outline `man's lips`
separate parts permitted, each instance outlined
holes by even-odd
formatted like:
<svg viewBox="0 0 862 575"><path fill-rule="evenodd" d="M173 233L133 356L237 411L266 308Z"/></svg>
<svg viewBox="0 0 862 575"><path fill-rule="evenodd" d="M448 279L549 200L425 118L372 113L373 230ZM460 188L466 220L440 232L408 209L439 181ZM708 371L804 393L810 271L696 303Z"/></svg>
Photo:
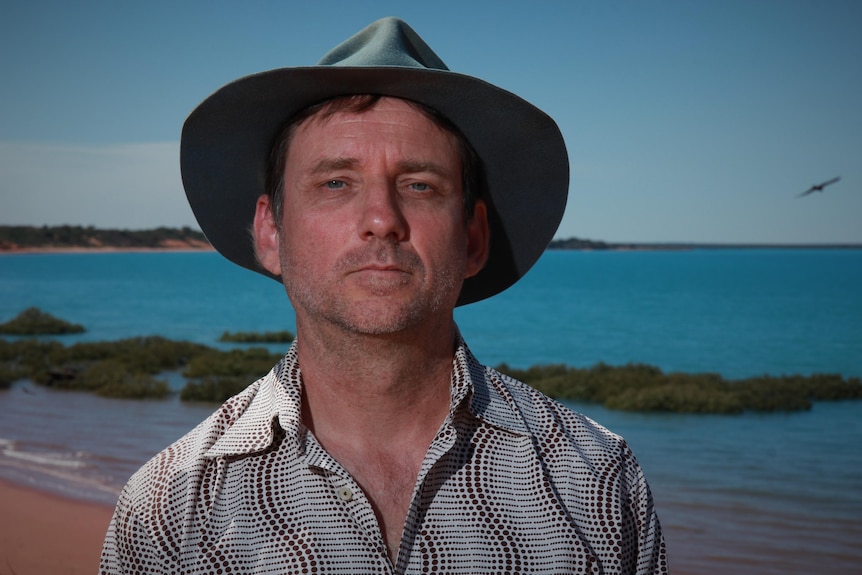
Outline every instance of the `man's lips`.
<svg viewBox="0 0 862 575"><path fill-rule="evenodd" d="M398 266L390 265L371 264L359 267L345 276L346 282L364 290L368 290L378 295L390 294L394 290L400 290L410 283L411 273Z"/></svg>
<svg viewBox="0 0 862 575"><path fill-rule="evenodd" d="M387 279L391 281L394 277L401 281L412 273L411 272L399 266L391 265L379 265L375 264L371 265L362 266L348 273L348 275L353 275L359 277L365 277L371 279Z"/></svg>
<svg viewBox="0 0 862 575"><path fill-rule="evenodd" d="M382 276L397 274L412 275L423 268L422 260L414 253L385 244L370 245L348 253L340 260L338 267L341 273L346 276L358 273L371 276L377 275Z"/></svg>
<svg viewBox="0 0 862 575"><path fill-rule="evenodd" d="M360 267L357 271L374 271L389 272L391 271L408 273L406 270L396 265L384 264L371 264Z"/></svg>

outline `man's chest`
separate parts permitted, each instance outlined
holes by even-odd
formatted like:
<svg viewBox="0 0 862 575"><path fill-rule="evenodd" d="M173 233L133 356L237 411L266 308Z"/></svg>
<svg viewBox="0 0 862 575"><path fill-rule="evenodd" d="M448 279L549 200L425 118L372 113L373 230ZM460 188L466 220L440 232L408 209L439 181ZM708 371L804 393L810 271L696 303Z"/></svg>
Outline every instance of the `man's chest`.
<svg viewBox="0 0 862 575"><path fill-rule="evenodd" d="M501 458L498 445L482 444L456 445L399 489L401 498L408 489L406 509L392 535L384 536L388 521L355 477L324 459L313 464L277 453L234 462L205 477L206 490L217 495L208 506L198 505L182 554L207 572L227 565L246 573L319 572L388 573L423 573L588 572L597 564L593 546L551 487L528 442L506 446L514 452ZM386 540L398 550L396 560L391 560ZM189 571L188 560L182 567ZM378 499L386 493L376 492Z"/></svg>

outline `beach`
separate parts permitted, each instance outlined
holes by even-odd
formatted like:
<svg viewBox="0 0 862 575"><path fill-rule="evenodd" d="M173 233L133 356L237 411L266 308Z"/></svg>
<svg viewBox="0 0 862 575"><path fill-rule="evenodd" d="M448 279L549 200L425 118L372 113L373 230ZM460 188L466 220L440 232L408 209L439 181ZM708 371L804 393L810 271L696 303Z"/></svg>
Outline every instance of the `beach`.
<svg viewBox="0 0 862 575"><path fill-rule="evenodd" d="M0 507L3 519L0 523L0 575L55 574L77 575L82 574L92 575L98 572L101 547L113 510L107 505L64 498L0 480Z"/></svg>

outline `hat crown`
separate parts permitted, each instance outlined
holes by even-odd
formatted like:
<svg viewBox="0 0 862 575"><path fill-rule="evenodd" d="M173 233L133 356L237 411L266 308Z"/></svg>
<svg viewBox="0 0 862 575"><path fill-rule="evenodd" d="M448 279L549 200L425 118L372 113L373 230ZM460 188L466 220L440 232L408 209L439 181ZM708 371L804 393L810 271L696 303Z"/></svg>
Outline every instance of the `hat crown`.
<svg viewBox="0 0 862 575"><path fill-rule="evenodd" d="M409 25L397 18L389 17L376 21L343 42L330 51L317 63L321 66L365 67L377 67L388 66L448 70L447 66Z"/></svg>

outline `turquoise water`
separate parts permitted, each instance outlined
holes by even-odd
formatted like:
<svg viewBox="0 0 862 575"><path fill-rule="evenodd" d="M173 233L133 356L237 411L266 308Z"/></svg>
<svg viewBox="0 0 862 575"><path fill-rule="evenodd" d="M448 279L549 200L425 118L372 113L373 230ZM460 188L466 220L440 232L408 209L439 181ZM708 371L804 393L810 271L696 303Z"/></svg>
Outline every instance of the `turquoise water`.
<svg viewBox="0 0 862 575"><path fill-rule="evenodd" d="M834 372L862 377L862 250L694 250L688 251L608 252L548 252L521 282L500 296L464 309L459 318L473 348L481 348L484 361L493 364L503 361L519 366L559 362L585 367L601 361L614 365L635 362L654 364L668 371L717 372L731 378L763 374Z"/></svg>
<svg viewBox="0 0 862 575"><path fill-rule="evenodd" d="M732 378L763 374L831 372L862 377L862 250L695 250L638 252L548 252L520 283L497 297L456 310L456 318L472 350L486 363L525 367L538 363L565 363L577 366L638 362L656 365L668 371L717 372ZM215 253L98 254L1 256L0 261L0 321L10 318L31 304L88 328L88 333L64 341L112 339L153 334L214 344L222 331L295 329L295 317L279 284L228 263Z"/></svg>
<svg viewBox="0 0 862 575"><path fill-rule="evenodd" d="M456 316L467 341L480 360L525 367L537 363L565 363L581 366L641 362L683 372L717 372L731 378L757 374L832 372L862 377L862 250L703 250L686 252L549 252L518 285L493 299L457 310ZM862 573L862 493L862 402L818 403L808 412L727 416L636 414L609 411L594 405L572 405L628 439L643 465L653 489L670 548L673 571L690 574L725 573ZM148 254L17 255L0 257L0 322L33 305L89 328L86 334L61 338L67 342L156 334L215 345L222 331L294 329L294 315L279 284L233 266L212 253ZM214 406L180 403L176 398L162 401L123 401L55 391L20 382L0 395L0 477L79 497L111 503L128 476L149 457L207 416Z"/></svg>

